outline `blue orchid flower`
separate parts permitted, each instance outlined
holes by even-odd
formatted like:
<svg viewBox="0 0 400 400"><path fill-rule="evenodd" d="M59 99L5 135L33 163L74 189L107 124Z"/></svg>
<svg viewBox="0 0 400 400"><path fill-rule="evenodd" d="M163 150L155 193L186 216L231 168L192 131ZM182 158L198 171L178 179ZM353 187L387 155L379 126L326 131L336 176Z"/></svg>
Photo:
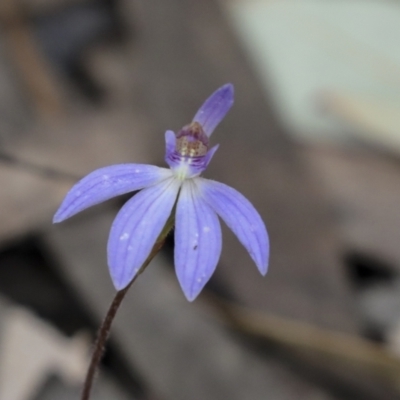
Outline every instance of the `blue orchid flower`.
<svg viewBox="0 0 400 400"><path fill-rule="evenodd" d="M134 191L141 190L123 206L112 224L108 244L108 264L113 284L117 290L122 290L132 281L152 249L176 204L175 225L175 243L174 260L177 277L184 293L189 301L194 300L201 291L214 272L220 257L222 245L221 229L218 216L226 223L249 253L261 274L266 275L269 255L269 243L266 228L259 214L248 200L234 189L224 184L200 177L201 173L206 169L219 145L209 148L209 139L215 128L225 116L233 104L234 94L233 84L226 84L213 93L198 110L192 122L176 134L169 130L165 133L166 149L165 160L170 169L150 165L138 164L123 164L110 166L98 169L86 176L69 191L54 217L53 222L60 222L89 207L119 195Z"/></svg>

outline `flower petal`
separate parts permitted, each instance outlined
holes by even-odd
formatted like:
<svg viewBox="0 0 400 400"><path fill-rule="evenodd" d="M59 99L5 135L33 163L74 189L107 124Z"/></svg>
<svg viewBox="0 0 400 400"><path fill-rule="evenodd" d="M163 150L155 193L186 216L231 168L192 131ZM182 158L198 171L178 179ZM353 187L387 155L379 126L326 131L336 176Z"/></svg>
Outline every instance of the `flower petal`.
<svg viewBox="0 0 400 400"><path fill-rule="evenodd" d="M174 132L170 130L167 130L165 133L166 152L165 153L165 160L168 164L169 166L169 159L176 149L176 136Z"/></svg>
<svg viewBox="0 0 400 400"><path fill-rule="evenodd" d="M98 204L113 197L143 188L157 183L171 176L171 170L150 165L138 164L119 164L98 169L86 176L73 186L64 199L53 219L54 223L60 222L91 206Z"/></svg>
<svg viewBox="0 0 400 400"><path fill-rule="evenodd" d="M204 166L203 170L205 170L208 166L215 153L218 149L219 148L219 144L213 146L207 153L204 158Z"/></svg>
<svg viewBox="0 0 400 400"><path fill-rule="evenodd" d="M203 104L197 112L193 120L201 124L205 133L210 136L216 127L225 116L233 104L234 100L234 88L232 84L225 84L225 85L216 90Z"/></svg>
<svg viewBox="0 0 400 400"><path fill-rule="evenodd" d="M217 265L221 252L222 241L220 224L217 216L208 204L201 198L195 185L191 180L187 180L182 186L177 205L175 228L175 267L178 279L185 295L189 301L194 300L211 277Z"/></svg>
<svg viewBox="0 0 400 400"><path fill-rule="evenodd" d="M224 184L206 179L202 178L197 178L196 183L204 199L211 207L224 221L227 225L235 234L246 249L256 264L260 272L265 275L267 271L269 254L269 240L265 226L259 214L248 200L241 194L234 189Z"/></svg>
<svg viewBox="0 0 400 400"><path fill-rule="evenodd" d="M114 285L117 290L121 290L128 285L140 268L150 253L155 242L164 227L174 205L181 183L173 177L155 185L147 188L138 193L123 206L113 223L110 233L108 244L108 261L110 272Z"/></svg>

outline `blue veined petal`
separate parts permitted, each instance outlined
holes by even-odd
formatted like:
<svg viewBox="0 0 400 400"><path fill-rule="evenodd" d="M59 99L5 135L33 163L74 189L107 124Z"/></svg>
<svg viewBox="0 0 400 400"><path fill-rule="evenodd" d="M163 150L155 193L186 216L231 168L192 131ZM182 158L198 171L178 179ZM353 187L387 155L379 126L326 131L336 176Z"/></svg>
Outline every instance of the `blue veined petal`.
<svg viewBox="0 0 400 400"><path fill-rule="evenodd" d="M155 166L142 164L119 164L98 169L86 176L73 186L67 194L55 215L53 219L54 223L60 222L91 206L95 205L119 195L138 190L157 183L173 175L170 170L165 168L160 168Z"/></svg>
<svg viewBox="0 0 400 400"><path fill-rule="evenodd" d="M165 133L165 142L166 146L165 159L166 163L172 168L174 166L173 157L174 154L176 150L176 136L174 132L168 129Z"/></svg>
<svg viewBox="0 0 400 400"><path fill-rule="evenodd" d="M267 271L269 254L269 240L265 226L260 216L253 206L244 196L234 189L224 184L206 179L202 178L197 178L195 182L204 199L211 207L224 221L227 225L235 234L246 249L256 264L260 272L265 275Z"/></svg>
<svg viewBox="0 0 400 400"><path fill-rule="evenodd" d="M225 84L214 92L204 103L197 112L193 120L194 121L200 123L205 133L210 136L216 127L225 116L233 104L234 100L234 88L232 84Z"/></svg>
<svg viewBox="0 0 400 400"><path fill-rule="evenodd" d="M158 184L147 188L138 193L123 206L113 223L111 229L108 244L108 263L112 280L116 289L120 290L126 287L138 271L150 253L155 242L164 227L174 205L178 192L181 183L172 177Z"/></svg>
<svg viewBox="0 0 400 400"><path fill-rule="evenodd" d="M191 179L183 183L177 204L175 228L175 267L178 279L185 295L189 301L194 300L211 277L217 265L221 252L221 248L222 244L220 223L216 214L206 202L199 195L197 188Z"/></svg>
<svg viewBox="0 0 400 400"><path fill-rule="evenodd" d="M204 158L204 166L203 170L205 170L208 166L215 153L218 149L219 148L219 144L213 146L207 153Z"/></svg>

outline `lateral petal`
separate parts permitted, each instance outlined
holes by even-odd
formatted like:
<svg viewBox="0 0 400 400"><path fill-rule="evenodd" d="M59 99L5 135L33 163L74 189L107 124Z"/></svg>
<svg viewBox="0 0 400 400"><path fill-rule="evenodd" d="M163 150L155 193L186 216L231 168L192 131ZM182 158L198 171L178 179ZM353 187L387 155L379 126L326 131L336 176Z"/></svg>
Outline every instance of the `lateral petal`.
<svg viewBox="0 0 400 400"><path fill-rule="evenodd" d="M219 144L213 146L207 153L204 158L204 169L202 170L205 170L208 166L217 150L218 150L219 146Z"/></svg>
<svg viewBox="0 0 400 400"><path fill-rule="evenodd" d="M112 280L116 289L120 290L126 287L136 274L150 253L156 240L164 227L167 220L170 215L176 199L181 183L173 177L155 185L147 188L138 193L124 205L113 222L110 233L108 244L108 264Z"/></svg>
<svg viewBox="0 0 400 400"><path fill-rule="evenodd" d="M166 145L165 160L166 162L171 168L174 167L173 156L176 150L176 136L174 132L168 129L165 133L165 141Z"/></svg>
<svg viewBox="0 0 400 400"><path fill-rule="evenodd" d="M199 177L196 183L204 199L211 207L224 221L247 250L257 266L261 274L265 275L268 267L269 249L269 241L267 232L264 224L260 216L253 206L244 196L234 189L224 184Z"/></svg>
<svg viewBox="0 0 400 400"><path fill-rule="evenodd" d="M217 216L211 208L202 198L199 194L197 188L191 179L183 183L177 205L175 227L175 248L174 253L176 273L180 284L185 295L189 301L194 300L201 291L212 275L218 262L221 252L222 241L220 224Z"/></svg>
<svg viewBox="0 0 400 400"><path fill-rule="evenodd" d="M206 100L197 112L192 121L200 123L207 136L211 136L212 132L225 116L233 104L234 100L234 88L232 84L228 83L218 89Z"/></svg>
<svg viewBox="0 0 400 400"><path fill-rule="evenodd" d="M64 199L53 219L54 223L60 222L70 217L87 208L119 195L144 188L164 180L172 175L170 169L160 168L152 165L138 164L119 164L98 169L87 175L71 188Z"/></svg>

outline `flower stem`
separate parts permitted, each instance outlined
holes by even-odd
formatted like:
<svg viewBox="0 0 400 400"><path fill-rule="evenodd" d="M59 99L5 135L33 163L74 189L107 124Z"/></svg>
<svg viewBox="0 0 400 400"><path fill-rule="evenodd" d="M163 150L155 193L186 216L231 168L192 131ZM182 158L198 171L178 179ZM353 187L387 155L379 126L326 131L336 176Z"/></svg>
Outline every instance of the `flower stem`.
<svg viewBox="0 0 400 400"><path fill-rule="evenodd" d="M109 308L105 318L102 324L99 329L96 341L94 345L94 349L86 376L83 388L81 399L84 400L89 400L90 395L93 382L96 371L99 364L103 355L105 348L105 344L109 336L110 331L113 320L122 301L130 286L130 285L124 289L117 292Z"/></svg>
<svg viewBox="0 0 400 400"><path fill-rule="evenodd" d="M160 250L164 244L167 236L174 224L174 212L173 212L167 222L163 230L156 241L150 254L128 286L117 292L98 331L96 340L94 344L94 348L86 376L82 391L81 400L89 400L96 371L104 353L105 349L105 345L110 333L112 323L121 304L126 294L131 286L150 263L155 256Z"/></svg>

